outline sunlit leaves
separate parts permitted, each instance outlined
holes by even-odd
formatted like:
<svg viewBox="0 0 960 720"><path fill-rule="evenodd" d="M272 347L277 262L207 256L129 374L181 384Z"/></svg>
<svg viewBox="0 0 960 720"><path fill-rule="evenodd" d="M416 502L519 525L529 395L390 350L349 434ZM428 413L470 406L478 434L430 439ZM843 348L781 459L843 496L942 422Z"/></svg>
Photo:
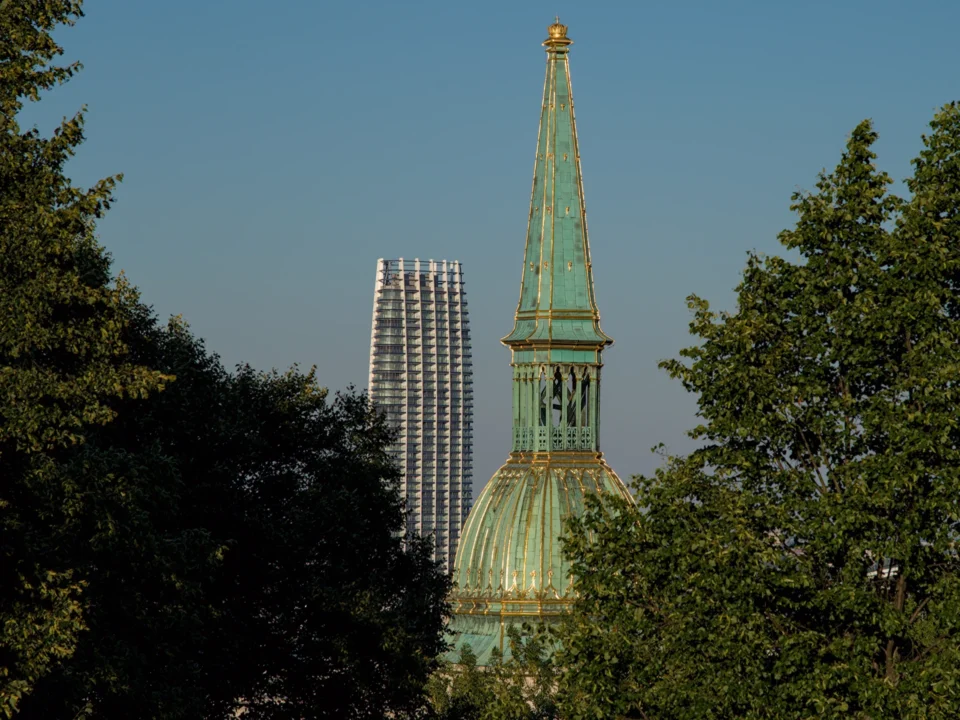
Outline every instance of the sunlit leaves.
<svg viewBox="0 0 960 720"><path fill-rule="evenodd" d="M72 654L82 627L82 584L73 565L58 563L53 552L69 494L55 471L59 456L82 443L90 430L114 418L114 404L126 397L143 397L159 390L168 378L129 359L123 337L138 296L125 281L110 278L109 259L94 238L94 223L110 205L116 178L104 179L88 190L74 188L64 173L64 164L82 141L82 114L63 121L50 137L17 127L17 114L25 99L37 100L41 93L68 79L79 66L54 64L61 50L50 34L57 26L72 24L80 14L80 2L61 0L1 0L0 5L0 470L3 480L0 488L0 623L4 651L0 659L0 716L11 716L20 699L53 664Z"/></svg>
<svg viewBox="0 0 960 720"><path fill-rule="evenodd" d="M570 717L742 718L839 717L873 718L944 717L960 714L960 697L953 679L960 668L957 537L960 494L960 436L957 432L960 328L956 302L960 264L960 109L953 103L936 115L908 186L913 195L907 203L889 194L890 177L876 169L871 146L877 137L868 121L854 128L838 168L820 176L815 194L795 193L796 226L779 236L784 246L801 254L800 262L749 255L734 313L715 313L704 299L691 297L693 346L662 366L698 396L701 424L691 432L704 446L686 460L672 460L653 478L638 481L640 511L625 505L613 516L596 506L572 526L567 548L576 558L582 598L563 638L561 690Z"/></svg>

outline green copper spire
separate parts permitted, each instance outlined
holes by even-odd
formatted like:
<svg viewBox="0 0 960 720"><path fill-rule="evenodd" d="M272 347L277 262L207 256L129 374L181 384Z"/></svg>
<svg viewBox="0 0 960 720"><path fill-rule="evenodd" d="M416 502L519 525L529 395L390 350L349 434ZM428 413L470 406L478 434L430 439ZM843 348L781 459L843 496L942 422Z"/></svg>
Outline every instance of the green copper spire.
<svg viewBox="0 0 960 720"><path fill-rule="evenodd" d="M577 591L569 560L562 555L559 539L567 518L582 513L586 495L630 497L628 491L603 458L599 443L601 353L613 341L601 331L594 294L567 55L571 42L559 21L548 28L547 67L520 297L513 332L501 341L511 349L513 374L512 450L508 459L481 492L464 526L454 562L451 627L456 645L449 657L456 663L463 645L470 645L480 665L488 665L493 651L509 652L505 631L511 625L552 621L571 608Z"/></svg>
<svg viewBox="0 0 960 720"><path fill-rule="evenodd" d="M599 327L599 314L595 300L573 100L569 69L568 51L572 41L566 37L566 27L557 22L548 29L546 71L520 295L514 329L502 342L514 348L547 344L601 347L613 342Z"/></svg>
<svg viewBox="0 0 960 720"><path fill-rule="evenodd" d="M513 451L599 450L599 379L602 349L613 342L600 328L593 281L568 55L572 42L566 35L567 28L558 21L548 28L546 72L520 294L513 331L501 341L512 349L514 374Z"/></svg>

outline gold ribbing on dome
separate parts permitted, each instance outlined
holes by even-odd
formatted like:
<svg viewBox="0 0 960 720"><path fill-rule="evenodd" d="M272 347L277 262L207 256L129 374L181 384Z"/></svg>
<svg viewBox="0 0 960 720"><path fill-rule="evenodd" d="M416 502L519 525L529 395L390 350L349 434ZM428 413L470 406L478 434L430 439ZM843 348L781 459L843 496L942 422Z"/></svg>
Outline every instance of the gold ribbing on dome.
<svg viewBox="0 0 960 720"><path fill-rule="evenodd" d="M542 44L547 47L553 49L562 49L574 43L567 36L567 26L560 23L559 17L556 17L556 22L548 27L548 38Z"/></svg>

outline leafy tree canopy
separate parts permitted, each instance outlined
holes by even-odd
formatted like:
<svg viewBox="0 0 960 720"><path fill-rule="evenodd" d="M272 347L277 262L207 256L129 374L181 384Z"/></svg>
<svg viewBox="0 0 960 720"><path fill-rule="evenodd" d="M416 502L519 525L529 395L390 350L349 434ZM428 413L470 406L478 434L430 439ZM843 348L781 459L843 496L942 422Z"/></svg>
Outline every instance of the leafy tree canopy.
<svg viewBox="0 0 960 720"><path fill-rule="evenodd" d="M52 64L61 52L50 32L81 17L80 1L0 0L0 469L0 718L224 718L241 708L247 718L341 718L404 717L423 711L425 682L441 651L448 579L438 569L426 539L399 539L405 523L396 469L385 452L392 434L362 395L350 392L331 398L310 372L260 373L244 365L229 373L178 320L162 328L123 278L112 279L109 258L94 238L95 222L110 205L116 177L83 191L72 186L63 169L82 139L82 113L62 123L49 139L16 124L22 103L67 80L80 66Z"/></svg>
<svg viewBox="0 0 960 720"><path fill-rule="evenodd" d="M432 559L430 542L412 537L405 545L398 534L405 525L396 469L385 450L393 434L363 396L350 393L330 397L309 372L260 373L244 365L230 373L177 320L161 329L145 310L130 346L145 361L178 377L161 395L125 407L61 470L64 478L83 485L102 505L64 530L63 551L86 569L87 630L72 657L43 679L24 703L20 718L70 717L89 706L90 718L158 717L169 718L223 717L241 707L249 718L368 718L417 713L425 703L424 684L443 648L442 634L449 581ZM132 497L134 511L122 514L117 495ZM108 533L99 521L105 508L116 521Z"/></svg>
<svg viewBox="0 0 960 720"><path fill-rule="evenodd" d="M654 477L637 480L638 511L623 503L613 515L596 506L572 526L567 549L575 558L582 599L562 634L560 705L568 718L924 718L960 716L960 564L956 551L960 495L960 306L960 106L951 103L937 113L907 185L912 195L907 203L889 193L890 178L874 166L875 133L869 121L856 126L835 171L821 174L816 192L793 195L797 224L779 237L801 260L749 255L734 313L718 313L694 295L691 331L700 343L661 365L699 397L700 424L691 434L704 444L687 459L673 459Z"/></svg>
<svg viewBox="0 0 960 720"><path fill-rule="evenodd" d="M495 648L490 664L484 668L477 668L476 658L469 646L465 646L456 665L445 665L435 672L428 685L433 715L437 720L555 720L559 718L555 694L557 673L551 658L551 651L555 644L551 629L546 626L533 627L525 624L522 630L514 626L508 629L510 652L508 659L504 660Z"/></svg>
<svg viewBox="0 0 960 720"><path fill-rule="evenodd" d="M56 480L56 464L95 428L113 419L118 401L157 392L169 378L131 358L123 337L138 296L123 278L111 280L108 257L94 239L94 223L109 206L117 177L104 179L86 191L72 186L63 167L83 138L83 114L64 120L49 139L18 126L17 115L24 103L69 78L80 66L53 64L61 49L49 34L59 24L72 24L80 14L80 2L25 0L1 0L0 5L0 465L3 481L0 485L0 716L11 716L19 700L52 665L72 652L84 623L81 611L81 591L84 583L73 564L59 562L54 553L59 521L78 501L73 489Z"/></svg>

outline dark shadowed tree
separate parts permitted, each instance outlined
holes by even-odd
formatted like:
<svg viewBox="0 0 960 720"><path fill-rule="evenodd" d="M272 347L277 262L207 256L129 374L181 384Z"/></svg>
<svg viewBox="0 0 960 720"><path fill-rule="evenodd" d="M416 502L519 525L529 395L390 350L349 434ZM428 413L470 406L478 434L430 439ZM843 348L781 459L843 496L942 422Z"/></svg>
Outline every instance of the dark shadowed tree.
<svg viewBox="0 0 960 720"><path fill-rule="evenodd" d="M82 115L64 121L49 139L16 123L23 102L66 80L80 67L51 64L61 52L50 32L81 17L81 2L63 0L0 0L0 718L224 718L242 706L248 718L400 717L423 709L425 682L441 650L448 581L433 561L426 540L400 541L405 516L397 488L398 473L384 451L391 434L363 396L350 392L331 399L308 372L260 373L244 366L230 373L178 321L161 328L123 279L111 279L109 258L94 240L94 223L109 206L115 177L86 190L74 188L63 167L82 140Z"/></svg>
<svg viewBox="0 0 960 720"><path fill-rule="evenodd" d="M350 393L330 398L309 373L259 373L244 365L230 374L178 321L159 329L145 312L129 345L136 356L178 378L156 397L121 408L116 421L99 431L61 471L65 477L93 484L104 477L134 501L135 514L109 508L116 525L107 534L94 516L69 531L75 542L62 550L83 560L87 627L73 656L38 684L19 717L70 717L87 707L91 717L221 718L241 707L249 718L368 718L417 712L425 704L424 685L443 648L442 633L449 581L432 560L430 542L414 538L403 544L404 512L397 487L398 473L385 451L392 434L362 395Z"/></svg>
<svg viewBox="0 0 960 720"><path fill-rule="evenodd" d="M794 195L797 226L780 237L800 261L750 256L733 314L711 312L706 302L693 296L691 332L700 342L663 366L699 398L700 425L692 433L704 446L687 459L673 459L653 478L638 481L639 511L624 505L611 515L595 505L582 521L574 521L567 551L574 555L582 598L563 636L561 695L565 718L924 718L960 716L960 567L955 546L960 515L960 308L960 108L952 103L936 114L908 185L913 197L905 204L886 192L891 179L874 166L874 131L867 121L855 128L837 170L820 176L816 193Z"/></svg>
<svg viewBox="0 0 960 720"><path fill-rule="evenodd" d="M19 701L54 664L71 654L84 623L81 610L84 581L75 564L55 552L64 520L94 502L79 485L63 482L56 464L83 442L91 430L111 420L120 399L142 397L162 386L163 376L131 359L122 338L137 297L123 279L111 279L108 258L93 236L95 222L109 206L116 178L106 178L87 190L72 186L63 166L82 140L83 113L63 121L50 138L18 125L17 117L24 103L68 79L80 66L53 64L61 51L50 35L55 26L72 23L81 14L79 1L1 0L0 5L0 717L12 715Z"/></svg>

